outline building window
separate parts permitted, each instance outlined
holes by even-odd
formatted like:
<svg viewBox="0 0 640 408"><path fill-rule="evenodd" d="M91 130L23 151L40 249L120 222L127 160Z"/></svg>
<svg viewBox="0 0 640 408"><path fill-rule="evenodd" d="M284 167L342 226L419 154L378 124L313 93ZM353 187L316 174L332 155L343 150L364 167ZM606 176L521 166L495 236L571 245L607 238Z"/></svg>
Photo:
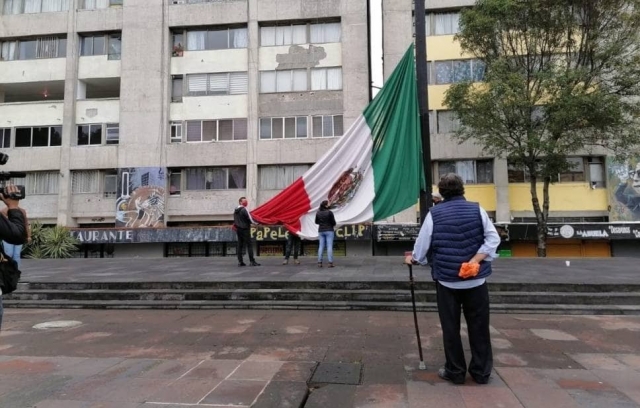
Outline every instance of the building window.
<svg viewBox="0 0 640 408"><path fill-rule="evenodd" d="M449 173L454 173L460 176L465 184L493 184L493 160L460 160L458 161L442 161L437 163L437 169L438 179Z"/></svg>
<svg viewBox="0 0 640 408"><path fill-rule="evenodd" d="M176 103L182 102L183 94L183 76L181 75L179 76L173 76L172 79L172 102L178 102Z"/></svg>
<svg viewBox="0 0 640 408"><path fill-rule="evenodd" d="M25 191L27 195L49 195L58 194L59 190L59 174L58 170L53 172L41 172L27 173L26 178L15 178L11 180L11 184L21 185L25 185Z"/></svg>
<svg viewBox="0 0 640 408"><path fill-rule="evenodd" d="M108 45L107 50L108 56L108 60L121 60L121 34L117 33L118 34L110 34L108 38Z"/></svg>
<svg viewBox="0 0 640 408"><path fill-rule="evenodd" d="M102 124L96 124L94 125L81 125L77 127L77 146L90 145L102 145Z"/></svg>
<svg viewBox="0 0 640 408"><path fill-rule="evenodd" d="M101 175L99 171L72 171L72 194L94 194L100 192L101 179Z"/></svg>
<svg viewBox="0 0 640 408"><path fill-rule="evenodd" d="M61 146L62 135L61 137L62 127L60 126L50 126L48 127L38 127L16 128L16 136L15 147L38 147Z"/></svg>
<svg viewBox="0 0 640 408"><path fill-rule="evenodd" d="M569 170L551 177L551 183L562 182L582 182L586 181L584 158L578 157L571 157L567 159ZM531 181L530 172L526 166L516 165L512 162L508 162L508 179L510 183L528 183ZM604 184L604 176L602 175L602 181Z"/></svg>
<svg viewBox="0 0 640 408"><path fill-rule="evenodd" d="M219 190L242 189L246 189L246 167L217 167L215 168L189 168L185 170L186 184L186 190Z"/></svg>
<svg viewBox="0 0 640 408"><path fill-rule="evenodd" d="M336 68L326 68L312 69L311 72L312 85L311 88L313 90L342 90L342 67Z"/></svg>
<svg viewBox="0 0 640 408"><path fill-rule="evenodd" d="M117 194L117 177L118 177L116 172L108 172L104 174L104 198L116 198Z"/></svg>
<svg viewBox="0 0 640 408"><path fill-rule="evenodd" d="M315 138L324 137L343 136L343 115L326 115L324 116L315 116L312 118L313 130L313 137Z"/></svg>
<svg viewBox="0 0 640 408"><path fill-rule="evenodd" d="M437 133L441 134L445 134L454 133L460 129L460 122L453 111L437 111Z"/></svg>
<svg viewBox="0 0 640 408"><path fill-rule="evenodd" d="M81 56L93 56L108 55L108 60L120 60L121 56L121 35L119 34L101 34L82 37L81 46Z"/></svg>
<svg viewBox="0 0 640 408"><path fill-rule="evenodd" d="M307 69L298 69L296 70L262 71L260 73L260 92L264 93L287 92L308 91Z"/></svg>
<svg viewBox="0 0 640 408"><path fill-rule="evenodd" d="M185 49L184 36L186 34L182 31L172 33L172 57L182 57Z"/></svg>
<svg viewBox="0 0 640 408"><path fill-rule="evenodd" d="M11 146L11 129L9 128L3 128L5 129L0 128L0 147L3 148L10 148Z"/></svg>
<svg viewBox="0 0 640 408"><path fill-rule="evenodd" d="M289 139L302 138L308 137L308 118L304 116L298 117L260 118L260 132L259 137L264 140L271 139L281 139L285 138Z"/></svg>
<svg viewBox="0 0 640 408"><path fill-rule="evenodd" d="M186 142L201 142L224 141L238 141L247 139L247 119L222 119L220 120L205 120L187 121L186 126L187 130L186 137ZM172 142L175 140L172 132ZM176 135L175 141L176 143L178 138ZM172 131L174 130L172 125Z"/></svg>
<svg viewBox="0 0 640 408"><path fill-rule="evenodd" d="M459 24L461 15L460 12L449 12L445 13L430 13L426 15L426 33L428 36L433 35L450 35L457 34L460 30Z"/></svg>
<svg viewBox="0 0 640 408"><path fill-rule="evenodd" d="M169 183L169 194L172 196L178 196L181 194L182 184L182 174L181 170L174 170L170 172Z"/></svg>
<svg viewBox="0 0 640 408"><path fill-rule="evenodd" d="M16 14L40 13L68 11L69 9L69 4L70 0L4 0L4 5L3 14L7 15Z"/></svg>
<svg viewBox="0 0 640 408"><path fill-rule="evenodd" d="M119 124L107 124L106 127L106 144L116 145L119 144Z"/></svg>
<svg viewBox="0 0 640 408"><path fill-rule="evenodd" d="M56 37L41 37L34 39L26 39L3 42L0 43L0 60L4 61L42 59L57 58L66 57L66 38Z"/></svg>
<svg viewBox="0 0 640 408"><path fill-rule="evenodd" d="M305 173L312 165L304 164L302 165L287 165L265 166L260 166L259 183L261 190L278 190L283 189L290 185Z"/></svg>
<svg viewBox="0 0 640 408"><path fill-rule="evenodd" d="M83 10L92 10L105 9L111 6L123 6L123 0L83 0Z"/></svg>
<svg viewBox="0 0 640 408"><path fill-rule="evenodd" d="M265 27L260 27L260 46L278 46L298 44L303 44L307 43L307 24L299 24L297 25L293 25Z"/></svg>
<svg viewBox="0 0 640 408"><path fill-rule="evenodd" d="M231 73L199 74L187 75L188 91L188 96L226 95L247 94L248 90L248 79L247 72L235 72Z"/></svg>
<svg viewBox="0 0 640 408"><path fill-rule="evenodd" d="M604 160L602 157L590 157L587 159L589 167L589 179L592 188L606 188Z"/></svg>
<svg viewBox="0 0 640 408"><path fill-rule="evenodd" d="M187 43L187 51L213 50L230 49L247 48L248 44L248 33L247 28L223 28L219 29L197 30L186 31ZM180 33L175 31L174 35Z"/></svg>
<svg viewBox="0 0 640 408"><path fill-rule="evenodd" d="M182 122L171 122L170 125L170 142L173 143L178 143L182 142Z"/></svg>
<svg viewBox="0 0 640 408"><path fill-rule="evenodd" d="M310 24L310 43L314 44L321 43L337 43L341 42L341 23L330 23Z"/></svg>
<svg viewBox="0 0 640 408"><path fill-rule="evenodd" d="M479 82L484 79L485 65L482 61L468 59L466 60L459 60L439 61L428 63L429 79L430 84L438 84L448 84L469 81Z"/></svg>

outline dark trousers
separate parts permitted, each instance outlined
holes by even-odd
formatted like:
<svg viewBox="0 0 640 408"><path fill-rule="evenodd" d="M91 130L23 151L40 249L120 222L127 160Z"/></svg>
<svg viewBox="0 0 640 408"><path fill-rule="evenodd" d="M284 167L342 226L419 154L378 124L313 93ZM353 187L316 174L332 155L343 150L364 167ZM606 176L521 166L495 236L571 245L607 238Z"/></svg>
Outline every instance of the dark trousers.
<svg viewBox="0 0 640 408"><path fill-rule="evenodd" d="M438 310L443 333L444 346L446 361L445 368L450 377L457 379L464 379L467 370L460 332L461 320L461 311L463 312L467 323L469 340L472 358L468 368L469 372L476 382L484 383L488 380L492 370L493 364L492 348L490 338L490 309L488 288L486 283L480 286L469 289L450 289L437 282L437 298Z"/></svg>
<svg viewBox="0 0 640 408"><path fill-rule="evenodd" d="M290 257L293 250L293 257L295 261L298 257L300 252L301 240L296 234L289 233L287 240L286 247L285 258L287 261Z"/></svg>
<svg viewBox="0 0 640 408"><path fill-rule="evenodd" d="M237 255L239 263L243 263L243 250L246 245L250 263L251 262L255 262L251 240L250 231L249 229L239 229L239 227L236 231L237 235Z"/></svg>

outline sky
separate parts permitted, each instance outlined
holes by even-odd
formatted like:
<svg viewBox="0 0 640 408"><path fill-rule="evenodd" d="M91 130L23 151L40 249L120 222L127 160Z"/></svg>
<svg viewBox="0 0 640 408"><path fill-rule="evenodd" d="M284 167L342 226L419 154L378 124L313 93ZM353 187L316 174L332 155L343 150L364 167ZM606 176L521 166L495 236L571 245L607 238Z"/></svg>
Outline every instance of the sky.
<svg viewBox="0 0 640 408"><path fill-rule="evenodd" d="M382 87L383 83L383 68L382 29L382 0L368 0L370 5L370 9L371 31L370 35L371 39L371 62L373 93L374 97L380 89L374 87Z"/></svg>

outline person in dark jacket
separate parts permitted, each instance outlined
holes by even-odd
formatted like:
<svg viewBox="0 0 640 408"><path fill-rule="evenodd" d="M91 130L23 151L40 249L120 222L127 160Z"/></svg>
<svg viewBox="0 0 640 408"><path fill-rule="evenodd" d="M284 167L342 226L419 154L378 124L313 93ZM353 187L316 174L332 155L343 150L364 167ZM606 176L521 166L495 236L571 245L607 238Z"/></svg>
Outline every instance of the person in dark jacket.
<svg viewBox="0 0 640 408"><path fill-rule="evenodd" d="M26 220L22 211L19 207L19 201L11 199L0 194L0 200L6 204L7 208L7 216L0 216L0 239L12 245L21 245L25 243L27 238ZM2 302L2 294L0 289L0 331L2 326L3 309ZM6 190L9 195L19 191L14 185L7 185Z"/></svg>
<svg viewBox="0 0 640 408"><path fill-rule="evenodd" d="M239 199L239 204L234 213L234 226L237 236L237 250L238 266L246 266L243 259L243 249L246 247L251 267L252 266L261 266L255 260L252 247L250 231L251 225L254 223L247 209L248 201L244 196Z"/></svg>
<svg viewBox="0 0 640 408"><path fill-rule="evenodd" d="M300 237L296 234L289 231L288 233L286 247L285 258L282 265L287 265L292 252L293 252L293 258L296 265L300 265L300 261L298 260L299 252L300 254L301 241Z"/></svg>
<svg viewBox="0 0 640 408"><path fill-rule="evenodd" d="M327 250L328 265L329 269L334 267L333 260L333 254L334 228L336 224L335 218L333 213L329 208L328 201L326 200L320 204L320 208L316 215L315 223L318 225L319 237L318 262L318 267L322 267L323 263L323 255L325 246Z"/></svg>
<svg viewBox="0 0 640 408"><path fill-rule="evenodd" d="M467 370L460 332L462 310L467 324L472 357L468 370L474 381L480 384L487 384L492 371L493 363L489 322L489 297L486 279L492 272L490 261L497 256L495 253L500 243L500 238L493 224L485 211L477 203L467 202L464 197L464 188L462 179L457 174L447 174L439 181L438 189L444 199L441 203L431 209L422 226L411 256L406 257L405 262L411 264L431 265L432 269L432 277L436 282L438 311L443 334L446 363L437 373L440 377L455 384L464 384Z"/></svg>

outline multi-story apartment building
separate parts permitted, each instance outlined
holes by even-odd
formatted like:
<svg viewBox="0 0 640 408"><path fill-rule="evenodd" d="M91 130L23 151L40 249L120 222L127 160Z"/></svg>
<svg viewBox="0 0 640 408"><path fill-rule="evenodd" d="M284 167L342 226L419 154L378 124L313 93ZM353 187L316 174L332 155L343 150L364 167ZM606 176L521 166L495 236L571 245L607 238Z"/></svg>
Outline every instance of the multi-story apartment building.
<svg viewBox="0 0 640 408"><path fill-rule="evenodd" d="M82 251L93 256L140 256L233 254L233 234L228 227L239 198L246 195L254 206L267 200L311 166L350 125L369 101L369 81L367 2L363 0L0 0L0 140L3 151L11 156L3 171L27 171L26 180L13 180L26 186L28 197L23 204L32 220L72 227L84 245ZM264 244L262 254L275 250ZM282 231L277 231L274 240L281 239Z"/></svg>
<svg viewBox="0 0 640 408"><path fill-rule="evenodd" d="M531 202L527 173L522 169L512 166L507 158L487 157L479 146L472 143L459 144L451 135L459 124L443 102L446 91L451 83L468 80L483 81L484 67L481 62L464 53L453 37L459 30L460 11L466 7L473 7L474 0L426 0L427 55L429 81L428 92L434 181L445 172L456 172L465 179L468 199L480 202L498 224L503 224L509 236L509 242L504 245L515 256L535 256L535 220ZM606 151L578 152L570 159L575 165L570 173L560 174L551 187L550 221L555 225L550 228L549 256L638 256L640 245L640 228L630 224L618 224L612 210L621 206L616 199L617 184L612 181L613 161L606 157ZM389 76L413 39L414 3L410 0L383 0L383 41L385 77Z"/></svg>

